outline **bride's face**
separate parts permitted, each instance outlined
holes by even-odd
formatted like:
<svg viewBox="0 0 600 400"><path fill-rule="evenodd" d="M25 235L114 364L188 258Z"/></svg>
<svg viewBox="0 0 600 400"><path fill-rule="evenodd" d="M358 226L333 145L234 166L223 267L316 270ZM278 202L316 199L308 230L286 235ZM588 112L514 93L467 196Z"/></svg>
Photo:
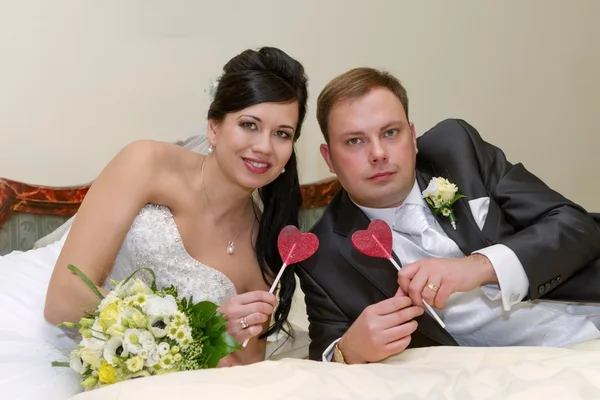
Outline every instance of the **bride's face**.
<svg viewBox="0 0 600 400"><path fill-rule="evenodd" d="M297 102L287 104L277 103L263 103L252 106L238 112L228 114L222 122L209 121L208 138L214 146L214 154L223 172L243 187L254 189L262 187L273 181L281 174L293 151L293 140L298 120L298 106Z"/></svg>

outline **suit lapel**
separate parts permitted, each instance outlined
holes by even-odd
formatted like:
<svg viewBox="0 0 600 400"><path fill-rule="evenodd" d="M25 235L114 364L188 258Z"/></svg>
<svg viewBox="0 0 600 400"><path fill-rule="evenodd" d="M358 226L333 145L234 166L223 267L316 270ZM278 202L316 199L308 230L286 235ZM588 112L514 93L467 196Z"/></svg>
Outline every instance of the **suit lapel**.
<svg viewBox="0 0 600 400"><path fill-rule="evenodd" d="M486 247L487 243L480 230L472 214L468 203L470 193L462 191L460 182L455 181L450 175L448 171L444 170L441 176L447 179L458 186L460 193L467 197L458 200L454 203L453 208L456 219L456 230L453 229L448 218L443 216L441 213L434 216L444 231L458 246L465 255L469 255L474 251ZM425 189L433 176L433 172L426 169L421 169L417 171L417 182L422 192Z"/></svg>
<svg viewBox="0 0 600 400"><path fill-rule="evenodd" d="M350 199L346 192L344 191L334 229L337 233L347 237L346 245L339 247L340 254L386 297L390 297L394 296L398 288L397 279L397 271L388 259L372 257L363 254L354 248L351 241L351 236L355 231L367 229L370 222L368 218ZM399 260L394 253L395 260L400 264Z"/></svg>

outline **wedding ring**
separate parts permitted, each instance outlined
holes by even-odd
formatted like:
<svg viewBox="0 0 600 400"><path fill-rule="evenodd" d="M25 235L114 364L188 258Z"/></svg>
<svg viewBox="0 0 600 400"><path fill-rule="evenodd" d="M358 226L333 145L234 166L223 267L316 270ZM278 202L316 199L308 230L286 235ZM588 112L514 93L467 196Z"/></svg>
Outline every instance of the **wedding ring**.
<svg viewBox="0 0 600 400"><path fill-rule="evenodd" d="M437 293L438 289L439 291L439 286L436 285L430 282L429 282L425 285L432 290Z"/></svg>
<svg viewBox="0 0 600 400"><path fill-rule="evenodd" d="M248 325L246 317L242 317L240 320L240 324L242 328L242 329L246 329L249 325Z"/></svg>

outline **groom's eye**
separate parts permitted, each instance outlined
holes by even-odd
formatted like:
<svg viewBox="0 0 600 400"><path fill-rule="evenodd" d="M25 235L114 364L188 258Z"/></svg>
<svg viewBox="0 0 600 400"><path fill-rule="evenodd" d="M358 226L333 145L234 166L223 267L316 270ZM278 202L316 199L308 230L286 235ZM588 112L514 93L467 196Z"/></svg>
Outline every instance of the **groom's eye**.
<svg viewBox="0 0 600 400"><path fill-rule="evenodd" d="M398 134L398 129L393 129L386 131L384 134L384 136L392 136Z"/></svg>
<svg viewBox="0 0 600 400"><path fill-rule="evenodd" d="M352 138L347 141L347 144L351 145L355 145L360 143L360 139L358 138Z"/></svg>

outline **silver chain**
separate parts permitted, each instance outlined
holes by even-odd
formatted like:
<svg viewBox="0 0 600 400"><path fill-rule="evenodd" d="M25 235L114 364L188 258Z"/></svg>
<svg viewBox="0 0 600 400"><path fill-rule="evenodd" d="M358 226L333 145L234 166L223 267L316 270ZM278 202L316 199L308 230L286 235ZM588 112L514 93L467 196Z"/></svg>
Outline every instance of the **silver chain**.
<svg viewBox="0 0 600 400"><path fill-rule="evenodd" d="M233 239L230 239L229 236L221 226L217 224L219 228L222 232L225 237L228 241L227 250L226 248L228 254L231 255L235 252L235 247L234 242L237 237L245 225L245 221L240 227ZM205 196L210 209L216 222L217 218L215 213L210 202L204 182L204 165L208 156L205 157L202 163L201 172L201 188Z"/></svg>

